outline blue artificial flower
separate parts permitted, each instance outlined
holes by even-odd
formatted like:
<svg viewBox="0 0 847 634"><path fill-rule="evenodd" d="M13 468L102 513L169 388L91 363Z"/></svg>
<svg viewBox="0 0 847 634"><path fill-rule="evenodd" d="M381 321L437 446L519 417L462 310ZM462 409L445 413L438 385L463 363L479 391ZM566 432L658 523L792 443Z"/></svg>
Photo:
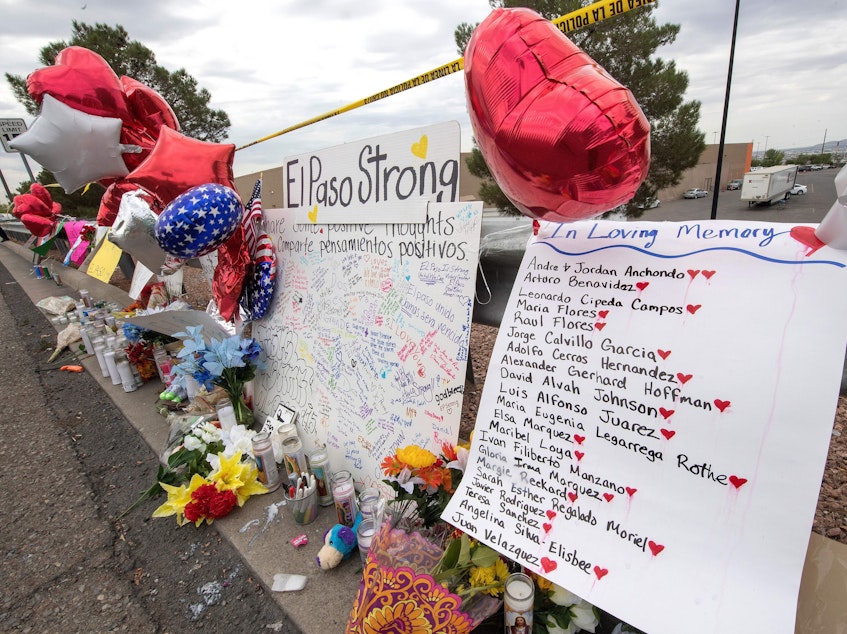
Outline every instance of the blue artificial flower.
<svg viewBox="0 0 847 634"><path fill-rule="evenodd" d="M174 333L175 337L183 338L183 347L177 355L180 359L196 353L204 353L207 349L206 343L202 335L202 331L203 325L197 326L186 326L186 332L180 332Z"/></svg>
<svg viewBox="0 0 847 634"><path fill-rule="evenodd" d="M133 324L129 323L123 323L123 331L124 335L129 343L136 343L143 338L143 334L147 331Z"/></svg>

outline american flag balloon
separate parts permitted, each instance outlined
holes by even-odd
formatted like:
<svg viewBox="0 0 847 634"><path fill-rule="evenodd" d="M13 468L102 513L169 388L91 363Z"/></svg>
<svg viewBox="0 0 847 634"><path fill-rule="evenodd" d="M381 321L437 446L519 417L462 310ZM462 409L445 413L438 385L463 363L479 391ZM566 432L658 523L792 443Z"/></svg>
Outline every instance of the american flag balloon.
<svg viewBox="0 0 847 634"><path fill-rule="evenodd" d="M183 258L192 258L206 254L216 249L229 239L238 226L241 219L243 207L238 194L232 189L222 185L211 183L191 188L170 202L156 219L154 234L161 248L171 255Z"/></svg>
<svg viewBox="0 0 847 634"><path fill-rule="evenodd" d="M256 320L263 318L269 307L274 292L276 268L276 256L271 238L263 229L263 217L261 201L261 193L262 181L260 177L254 187L242 220L245 236L245 241L252 260L252 268L245 281L240 303L249 319Z"/></svg>

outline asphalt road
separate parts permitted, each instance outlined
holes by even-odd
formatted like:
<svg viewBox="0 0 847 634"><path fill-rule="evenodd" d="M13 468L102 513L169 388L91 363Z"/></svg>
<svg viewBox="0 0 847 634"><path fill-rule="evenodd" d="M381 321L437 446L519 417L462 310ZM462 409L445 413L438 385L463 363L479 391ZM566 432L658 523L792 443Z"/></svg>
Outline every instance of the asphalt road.
<svg viewBox="0 0 847 634"><path fill-rule="evenodd" d="M56 329L37 308L5 266L0 263L0 384L4 400L0 426L0 459L3 463L0 491L0 534L2 538L2 564L0 568L0 631L42 633L67 632L94 633L120 631L143 633L204 631L215 632L267 631L289 633L298 632L262 584L255 580L236 549L215 530L177 529L174 522L149 517L161 500L150 500L120 521L114 520L154 479L159 458L87 371L73 375L53 369L72 360L68 353L53 364L46 363L56 342ZM53 294L74 291L53 286ZM153 403L141 402L140 407L153 407Z"/></svg>
<svg viewBox="0 0 847 634"><path fill-rule="evenodd" d="M807 194L791 196L787 201L775 203L770 206L757 206L749 207L747 202L740 200L741 190L718 192L717 201L716 220L734 220L797 223L819 223L829 210L836 199L834 179L838 172L837 168L817 171L799 173L795 182L809 186ZM648 210L637 220L648 221L685 221L711 218L714 195L705 198L691 199L663 200L658 208Z"/></svg>

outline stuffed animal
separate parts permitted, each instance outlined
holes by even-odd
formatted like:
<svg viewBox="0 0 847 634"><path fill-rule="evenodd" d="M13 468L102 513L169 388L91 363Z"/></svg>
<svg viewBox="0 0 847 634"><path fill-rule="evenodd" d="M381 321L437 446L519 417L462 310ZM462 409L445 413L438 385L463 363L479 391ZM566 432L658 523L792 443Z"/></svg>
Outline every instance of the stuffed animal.
<svg viewBox="0 0 847 634"><path fill-rule="evenodd" d="M357 548L356 530L363 517L358 513L353 528L340 524L335 525L325 534L324 544L319 551L316 560L321 569L329 570L338 566L341 561L349 557Z"/></svg>

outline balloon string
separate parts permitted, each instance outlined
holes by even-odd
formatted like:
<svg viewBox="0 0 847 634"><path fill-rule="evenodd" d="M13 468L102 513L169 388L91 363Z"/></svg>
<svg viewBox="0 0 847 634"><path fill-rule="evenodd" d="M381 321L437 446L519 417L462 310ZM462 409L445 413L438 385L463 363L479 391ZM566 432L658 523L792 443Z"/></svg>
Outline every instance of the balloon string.
<svg viewBox="0 0 847 634"><path fill-rule="evenodd" d="M373 95L283 129L236 148L238 151L347 112L363 106L460 71L464 68L464 58L459 58ZM582 28L604 20L656 2L656 0L601 0L592 4L555 19L551 22L564 34Z"/></svg>

